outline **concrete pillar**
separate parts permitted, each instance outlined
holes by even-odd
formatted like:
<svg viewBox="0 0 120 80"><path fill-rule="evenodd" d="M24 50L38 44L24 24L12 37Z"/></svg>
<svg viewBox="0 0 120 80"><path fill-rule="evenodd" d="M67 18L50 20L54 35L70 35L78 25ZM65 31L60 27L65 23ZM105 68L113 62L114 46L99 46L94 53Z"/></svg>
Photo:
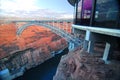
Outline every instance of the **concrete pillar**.
<svg viewBox="0 0 120 80"><path fill-rule="evenodd" d="M85 40L84 39L83 48L83 49L87 51L88 47L88 45L89 41Z"/></svg>
<svg viewBox="0 0 120 80"><path fill-rule="evenodd" d="M105 62L106 64L108 62L108 58L110 49L110 43L106 43L105 50L104 49L103 59Z"/></svg>
<svg viewBox="0 0 120 80"><path fill-rule="evenodd" d="M92 53L94 50L94 42L91 40L90 39L91 35L92 36L90 31L87 30L86 32L85 39L83 46L84 50L87 50L88 53Z"/></svg>
<svg viewBox="0 0 120 80"><path fill-rule="evenodd" d="M86 31L85 40L84 39L83 49L87 51L88 49L89 39L90 35L90 31Z"/></svg>
<svg viewBox="0 0 120 80"><path fill-rule="evenodd" d="M5 70L0 71L0 80L11 80L11 77L8 69L3 69Z"/></svg>
<svg viewBox="0 0 120 80"><path fill-rule="evenodd" d="M86 32L85 39L85 40L89 41L90 40L90 36L91 32L87 30Z"/></svg>
<svg viewBox="0 0 120 80"><path fill-rule="evenodd" d="M94 49L94 42L93 41L89 41L88 46L87 52L89 53L93 53Z"/></svg>

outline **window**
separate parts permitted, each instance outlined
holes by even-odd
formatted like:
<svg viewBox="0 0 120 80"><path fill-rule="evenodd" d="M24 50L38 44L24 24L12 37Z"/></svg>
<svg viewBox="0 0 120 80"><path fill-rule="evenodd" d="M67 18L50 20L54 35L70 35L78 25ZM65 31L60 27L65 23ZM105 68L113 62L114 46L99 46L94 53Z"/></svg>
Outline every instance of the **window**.
<svg viewBox="0 0 120 80"><path fill-rule="evenodd" d="M118 27L119 23L118 20L119 22L119 14L120 16L119 11L119 0L97 0L96 3L95 16L95 20L94 18L95 22L94 25L96 26L105 27L114 28Z"/></svg>
<svg viewBox="0 0 120 80"><path fill-rule="evenodd" d="M84 25L90 25L90 21L92 9L92 0L80 0L78 3L77 16L77 24Z"/></svg>
<svg viewBox="0 0 120 80"><path fill-rule="evenodd" d="M80 24L81 19L80 21L81 17L82 11L82 0L81 0L78 2L77 11L77 17L76 15L77 19L76 17L77 21L76 19L76 24Z"/></svg>
<svg viewBox="0 0 120 80"><path fill-rule="evenodd" d="M90 19L92 10L92 0L84 0L83 3L83 7L82 11L83 9L82 15L82 19Z"/></svg>

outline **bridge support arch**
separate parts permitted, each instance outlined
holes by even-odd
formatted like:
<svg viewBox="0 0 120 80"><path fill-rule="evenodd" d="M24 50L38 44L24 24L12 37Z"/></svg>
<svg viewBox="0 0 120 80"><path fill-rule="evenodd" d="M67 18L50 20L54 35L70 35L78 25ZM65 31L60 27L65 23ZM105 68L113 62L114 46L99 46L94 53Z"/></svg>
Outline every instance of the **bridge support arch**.
<svg viewBox="0 0 120 80"><path fill-rule="evenodd" d="M48 24L42 23L32 22L34 23L29 23L22 26L17 30L17 34L18 36L21 35L22 32L28 27L32 25L36 25L41 26L48 28L53 32L62 37L65 39L67 39L65 40L69 42L69 47L70 49L74 49L74 47L80 45L82 41L81 41L76 37L72 35L69 33L68 33L65 31L55 26L50 25Z"/></svg>

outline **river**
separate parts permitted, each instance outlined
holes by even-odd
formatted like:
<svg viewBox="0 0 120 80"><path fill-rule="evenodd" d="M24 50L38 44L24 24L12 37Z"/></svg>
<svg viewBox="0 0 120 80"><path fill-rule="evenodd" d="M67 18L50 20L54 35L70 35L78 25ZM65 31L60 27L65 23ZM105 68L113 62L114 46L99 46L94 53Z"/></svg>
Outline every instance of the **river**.
<svg viewBox="0 0 120 80"><path fill-rule="evenodd" d="M34 68L30 68L32 69L26 71L23 76L19 77L13 80L53 80L53 76L55 75L57 68L58 65L60 61L62 55L67 54L68 53L68 49L66 48L67 49L63 50L64 51L59 54L55 55L56 56L48 60Z"/></svg>

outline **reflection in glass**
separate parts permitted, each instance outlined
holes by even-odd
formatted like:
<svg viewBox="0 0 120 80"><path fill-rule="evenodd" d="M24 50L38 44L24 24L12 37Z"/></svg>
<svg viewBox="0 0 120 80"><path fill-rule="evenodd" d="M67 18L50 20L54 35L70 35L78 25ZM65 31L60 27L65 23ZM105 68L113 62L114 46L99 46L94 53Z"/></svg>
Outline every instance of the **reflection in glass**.
<svg viewBox="0 0 120 80"><path fill-rule="evenodd" d="M77 24L84 25L89 25L90 23L91 14L92 10L92 0L80 0L78 4L77 17Z"/></svg>
<svg viewBox="0 0 120 80"><path fill-rule="evenodd" d="M118 15L119 11L119 5L118 0L97 0L96 4L95 19L95 26L99 26L103 27L101 26L106 27L113 27L111 28L116 27L117 27L117 23L119 14Z"/></svg>

